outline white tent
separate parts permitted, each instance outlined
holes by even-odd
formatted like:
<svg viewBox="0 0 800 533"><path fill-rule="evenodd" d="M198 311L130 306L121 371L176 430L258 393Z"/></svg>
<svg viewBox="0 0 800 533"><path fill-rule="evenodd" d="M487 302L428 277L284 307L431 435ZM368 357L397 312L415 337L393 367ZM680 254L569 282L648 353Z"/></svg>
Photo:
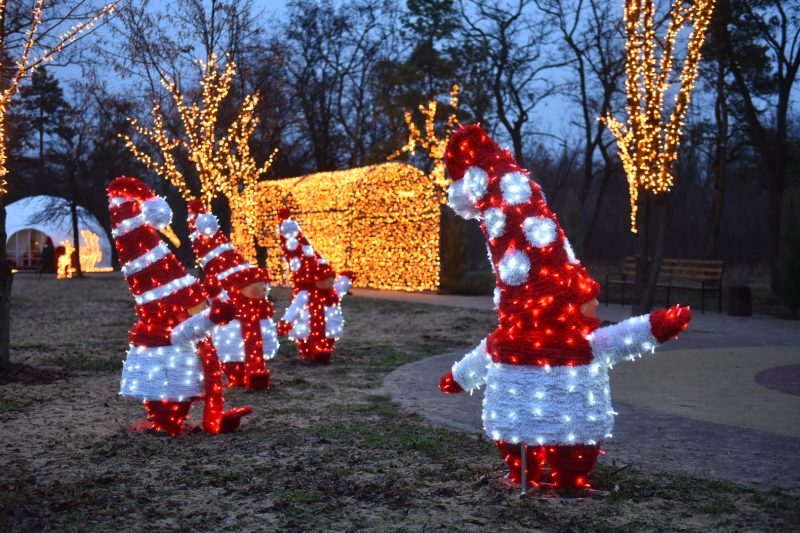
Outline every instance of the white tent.
<svg viewBox="0 0 800 533"><path fill-rule="evenodd" d="M31 266L30 259L40 253L44 243L41 234L51 238L55 246L73 242L72 228L67 200L57 197L40 195L25 198L8 205L6 209L7 258L15 265L23 267ZM92 259L93 267L85 268L86 271L99 270L107 270L111 268L111 244L99 221L82 207L78 206L79 219L78 224L82 259L80 264L85 265L84 253L95 251ZM55 201L59 211L67 214L39 224L32 222L36 216L52 206Z"/></svg>

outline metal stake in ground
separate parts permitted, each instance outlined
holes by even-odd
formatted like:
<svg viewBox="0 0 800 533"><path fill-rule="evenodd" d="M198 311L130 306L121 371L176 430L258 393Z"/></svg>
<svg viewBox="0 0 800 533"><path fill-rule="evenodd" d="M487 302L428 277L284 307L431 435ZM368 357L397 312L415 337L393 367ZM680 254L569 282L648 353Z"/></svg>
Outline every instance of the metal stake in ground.
<svg viewBox="0 0 800 533"><path fill-rule="evenodd" d="M527 494L527 464L526 450L527 446L525 442L522 442L520 446L521 446L521 495L524 496Z"/></svg>

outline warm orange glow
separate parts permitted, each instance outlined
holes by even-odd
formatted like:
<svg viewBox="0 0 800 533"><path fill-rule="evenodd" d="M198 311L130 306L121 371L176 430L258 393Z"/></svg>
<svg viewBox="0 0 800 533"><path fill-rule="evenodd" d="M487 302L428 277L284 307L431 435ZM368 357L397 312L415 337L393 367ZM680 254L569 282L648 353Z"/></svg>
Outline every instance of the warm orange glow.
<svg viewBox="0 0 800 533"><path fill-rule="evenodd" d="M80 250L80 258L81 270L86 273L99 272L109 272L113 271L113 267L103 267L97 266L102 260L103 256L100 244L100 236L87 229L82 229L80 232L82 242ZM57 279L67 279L73 277L75 273L75 269L72 265L71 258L74 251L74 247L70 241L66 240L61 243L66 252L58 258L57 271Z"/></svg>
<svg viewBox="0 0 800 533"><path fill-rule="evenodd" d="M430 177L440 196L440 201L446 204L446 197L444 193L449 183L445 174L444 161L445 150L451 135L458 123L455 113L451 113L448 117L445 132L442 138L437 137L435 129L435 117L439 102L434 99L429 101L427 107L420 104L419 109L425 118L425 123L424 127L425 135L423 136L419 127L415 124L411 111L405 111L405 119L409 132L409 138L406 144L388 158L390 160L396 159L404 153L415 155L417 148L425 151L434 164ZM458 101L459 85L454 83L450 95L450 105L454 110L458 110Z"/></svg>
<svg viewBox="0 0 800 533"><path fill-rule="evenodd" d="M57 266L57 279L66 279L70 278L74 275L75 269L72 267L71 260L74 248L67 239L60 244L64 247L65 252L58 257Z"/></svg>
<svg viewBox="0 0 800 533"><path fill-rule="evenodd" d="M183 132L175 137L167 131L164 112L156 102L151 111L152 125L148 128L135 119L129 119L138 134L146 141L147 147L137 146L129 135L121 135L130 151L139 161L175 186L188 203L197 195L191 189L184 175L178 168L176 157L179 152L187 153L200 183L199 198L210 213L212 200L220 194L228 199L232 211L245 211L248 230L252 230L252 200L249 196L250 189L271 166L277 150L260 166L255 161L249 144L258 122L255 112L260 97L257 93L246 95L237 116L222 136L218 135L221 104L230 92L237 64L229 58L223 66L213 54L208 61L197 61L202 73L200 82L201 90L200 102L188 104L178 84L163 75L161 81L169 93L177 109Z"/></svg>
<svg viewBox="0 0 800 533"><path fill-rule="evenodd" d="M290 207L310 242L336 271L351 270L357 273L356 286L390 290L434 290L438 288L439 268L439 197L428 176L415 167L400 163L385 163L349 170L319 173L301 177L261 182L255 185L251 197L254 229L259 245L267 249L267 265L271 279L276 283L290 284L291 280L280 250L277 213L280 207ZM253 262L255 250L248 230L244 210L233 210L231 242Z"/></svg>

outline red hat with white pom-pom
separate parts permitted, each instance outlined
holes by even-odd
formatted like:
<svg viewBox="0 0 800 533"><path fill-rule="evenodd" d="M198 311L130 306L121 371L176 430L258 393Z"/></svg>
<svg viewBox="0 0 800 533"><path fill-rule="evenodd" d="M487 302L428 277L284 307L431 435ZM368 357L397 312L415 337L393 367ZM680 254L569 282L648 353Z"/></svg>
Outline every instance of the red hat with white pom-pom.
<svg viewBox="0 0 800 533"><path fill-rule="evenodd" d="M500 326L487 340L487 349L496 362L531 365L558 364L580 364L592 361L592 352L585 336L599 325L599 321L585 316L580 312L580 305L597 297L600 288L576 258L555 214L549 208L540 187L515 161L509 152L500 148L478 125L461 127L450 139L445 154L446 169L452 182L448 190L449 205L464 218L479 218L488 242L492 265L497 273L495 300L498 310Z"/></svg>
<svg viewBox="0 0 800 533"><path fill-rule="evenodd" d="M169 346L169 329L186 318L188 309L206 300L206 295L199 281L188 273L155 231L167 228L172 219L172 211L164 199L156 194L140 180L130 177L119 177L112 181L107 188L111 219L112 232L124 275L136 302L136 310L140 319L130 332L131 343L135 345L158 346Z"/></svg>
<svg viewBox="0 0 800 533"><path fill-rule="evenodd" d="M321 255L317 253L311 244L305 237L298 223L292 216L290 208L280 208L278 215L281 248L290 269L294 285L301 288L313 288L315 283L336 276L335 271Z"/></svg>
<svg viewBox="0 0 800 533"><path fill-rule="evenodd" d="M239 290L246 286L259 281L269 283L270 279L266 270L254 266L245 260L235 249L219 226L218 219L212 214L207 212L200 200L195 199L188 203L188 222L193 249L199 265L207 276L216 278L226 291Z"/></svg>

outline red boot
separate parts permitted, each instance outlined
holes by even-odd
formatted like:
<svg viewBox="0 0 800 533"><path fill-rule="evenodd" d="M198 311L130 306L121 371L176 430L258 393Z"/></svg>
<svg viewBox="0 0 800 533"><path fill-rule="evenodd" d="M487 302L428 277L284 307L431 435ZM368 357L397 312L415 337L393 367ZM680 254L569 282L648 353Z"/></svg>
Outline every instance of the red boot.
<svg viewBox="0 0 800 533"><path fill-rule="evenodd" d="M588 478L593 468L600 450L600 445L575 445L571 446L546 446L546 461L550 467L553 484L560 488L590 488Z"/></svg>
<svg viewBox="0 0 800 533"><path fill-rule="evenodd" d="M241 387L245 386L245 380L244 363L229 362L222 365L225 373L228 378L230 388L231 387Z"/></svg>
<svg viewBox="0 0 800 533"><path fill-rule="evenodd" d="M222 416L220 429L220 433L228 433L236 431L240 427L241 418L252 413L252 408L248 406L235 408L225 412Z"/></svg>
<svg viewBox="0 0 800 533"><path fill-rule="evenodd" d="M164 431L174 437L180 433L182 423L186 418L189 412L191 406L191 402L153 401L145 401L145 407L149 415L150 420L154 429L158 431Z"/></svg>
<svg viewBox="0 0 800 533"><path fill-rule="evenodd" d="M247 391L266 390L270 389L270 380L271 372L268 368L263 371L249 375L247 379Z"/></svg>
<svg viewBox="0 0 800 533"><path fill-rule="evenodd" d="M521 444L514 444L504 441L496 441L496 445L501 456L508 466L508 479L513 484L521 484ZM541 471L544 464L544 450L542 446L534 446L528 445L526 448L526 478L529 485L535 485L539 480L541 476Z"/></svg>

